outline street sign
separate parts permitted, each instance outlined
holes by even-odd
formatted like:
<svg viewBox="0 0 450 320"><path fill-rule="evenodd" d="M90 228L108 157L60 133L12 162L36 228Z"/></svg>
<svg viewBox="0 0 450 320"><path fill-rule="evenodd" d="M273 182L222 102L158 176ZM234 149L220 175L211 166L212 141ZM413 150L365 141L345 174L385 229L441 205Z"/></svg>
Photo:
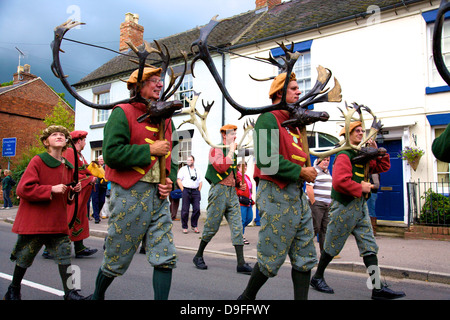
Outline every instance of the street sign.
<svg viewBox="0 0 450 320"><path fill-rule="evenodd" d="M13 138L3 138L2 149L2 156L5 157L14 157L16 154L16 143L17 139L15 137Z"/></svg>

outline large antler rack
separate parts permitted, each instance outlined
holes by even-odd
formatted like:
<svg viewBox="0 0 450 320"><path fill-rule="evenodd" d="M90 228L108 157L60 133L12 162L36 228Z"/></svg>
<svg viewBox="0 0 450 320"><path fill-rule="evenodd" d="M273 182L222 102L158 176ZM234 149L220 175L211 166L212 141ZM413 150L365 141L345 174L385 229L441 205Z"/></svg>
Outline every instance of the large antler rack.
<svg viewBox="0 0 450 320"><path fill-rule="evenodd" d="M206 121L210 110L214 103L214 101L211 103L207 102L206 106L204 101L202 99L202 103L204 110L203 114L197 110L196 105L198 100L201 93L194 92L192 99L186 98L184 99L189 103L189 107L185 108L177 114L185 114L189 115L189 119L182 122L178 127L178 130L183 124L189 123L196 126L205 142L211 147L216 148L226 147L226 146L213 143L210 137L207 126ZM254 121L251 120L246 122L246 124L244 127L244 134L239 144L238 145L238 149L243 147L247 148L248 145L242 146L244 139L248 134L254 126Z"/></svg>
<svg viewBox="0 0 450 320"><path fill-rule="evenodd" d="M442 36L443 26L445 19L445 15L450 9L450 2L447 0L441 0L440 7L437 13L433 34L433 58L437 69L439 73L446 83L450 86L450 73L443 58L442 49Z"/></svg>
<svg viewBox="0 0 450 320"><path fill-rule="evenodd" d="M346 112L339 108L345 120L345 138L339 142L339 147L327 151L321 152L315 152L311 150L310 151L311 154L320 158L322 158L330 156L344 150L355 150L364 153L371 152L368 150L364 149L366 144L370 139L374 139L382 127L381 121L377 121L377 118L369 107L363 105L359 105L356 103L352 103L352 106L348 106L345 102ZM364 119L362 113L364 111L368 113L373 117L373 119L370 130L365 136L365 137L358 145L354 145L350 143L349 134L350 129L350 125L352 121L360 121L363 129L365 132L365 124ZM359 117L355 117L355 113L357 113Z"/></svg>
<svg viewBox="0 0 450 320"><path fill-rule="evenodd" d="M283 43L279 44L285 53L285 57L283 57L283 63L280 63L272 57L265 59L282 69L287 75L283 88L284 88L282 98L279 103L261 107L245 107L237 103L230 95L212 60L208 47L207 41L210 34L219 23L215 16L207 25L200 29L200 37L191 44L191 51L194 53L193 47L197 47L198 51L193 60L191 67L194 76L193 68L196 61L202 60L208 68L214 79L228 103L241 114L241 118L248 115L252 115L277 110L285 110L290 112L291 118L282 124L285 125L303 127L311 123L311 117L304 116L311 112L306 108L311 104L323 102L340 102L342 98L341 95L341 88L338 81L335 78L335 87L330 91L324 89L331 77L331 71L322 67L318 68L319 75L316 83L311 91L297 102L292 104L286 103L286 94L289 81L294 65L302 53L292 51L294 46L287 48ZM320 116L317 116L313 122L318 121L326 121L329 117L327 113L323 112Z"/></svg>
<svg viewBox="0 0 450 320"><path fill-rule="evenodd" d="M149 117L152 119L152 122L158 123L161 119L170 118L175 111L182 108L182 104L179 100L167 101L176 91L181 84L187 68L187 56L185 52L181 52L185 61L185 65L184 70L175 86L175 83L178 76L174 75L173 69L171 69L171 77L168 88L162 92L158 101L151 101L146 99L141 96L140 91L142 84L142 79L144 68L151 66L145 62L150 54L157 54L161 59L161 67L162 69L161 78L164 79L166 71L169 66L170 57L168 49L165 45L161 46L155 39L156 48L153 48L148 42L144 41L143 49L139 50L131 43L127 43L128 45L137 56L138 60L131 59L129 60L139 65L139 69L137 81L138 85L135 96L130 98L106 104L97 104L87 100L80 96L72 87L66 79L68 76L64 74L59 57L60 52L64 52L61 48L62 41L66 33L71 29L77 26L86 24L81 22L73 21L69 20L54 29L54 39L51 45L53 56L53 60L51 68L55 76L59 79L70 94L77 100L89 107L96 109L108 110L119 104L138 102L144 103L147 107L147 112L138 118L139 123Z"/></svg>

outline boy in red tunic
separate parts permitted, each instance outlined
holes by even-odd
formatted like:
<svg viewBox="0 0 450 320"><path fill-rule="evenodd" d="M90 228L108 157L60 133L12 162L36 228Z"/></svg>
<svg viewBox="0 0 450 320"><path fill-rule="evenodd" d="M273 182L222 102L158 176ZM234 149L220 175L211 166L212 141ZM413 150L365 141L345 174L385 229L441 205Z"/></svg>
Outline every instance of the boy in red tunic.
<svg viewBox="0 0 450 320"><path fill-rule="evenodd" d="M68 130L61 126L49 126L43 133L41 140L48 152L40 154L32 158L19 183L16 191L21 200L12 231L18 234L18 239L11 255L11 260L16 262L12 281L4 298L6 300L20 300L20 286L27 268L31 266L36 255L44 244L57 262L65 293L64 300L78 300L85 299L73 288L69 288L68 282L71 272L69 268L71 264L70 256L71 252L67 219L67 204L73 200L74 192L78 192L82 189L80 182L74 187L69 185L73 180L73 165L62 157L62 151L66 149L67 141L70 137Z"/></svg>

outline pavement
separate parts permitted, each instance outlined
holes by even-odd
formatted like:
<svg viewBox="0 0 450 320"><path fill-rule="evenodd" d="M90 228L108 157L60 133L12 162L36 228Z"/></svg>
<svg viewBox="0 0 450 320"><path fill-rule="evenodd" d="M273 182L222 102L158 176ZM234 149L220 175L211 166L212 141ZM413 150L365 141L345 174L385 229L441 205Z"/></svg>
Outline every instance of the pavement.
<svg viewBox="0 0 450 320"><path fill-rule="evenodd" d="M379 247L378 260L382 276L406 279L410 279L440 283L450 285L450 241L446 241L419 239L406 239L382 233L376 235L376 241ZM330 263L329 268L352 272L367 273L354 239L351 235L339 255L339 259L335 259ZM204 213L202 213L199 222L200 233L195 233L191 228L187 234L182 233L181 221L177 220L173 221L174 243L179 250L191 250L194 257L199 245L204 222ZM230 230L227 224L223 222L218 232L205 249L205 261L208 254L219 254L225 256L235 257L235 251L230 238ZM244 237L251 243L244 246L244 253L246 261L253 265L256 261L257 252L256 248L259 226L250 226L245 229ZM107 235L108 218L95 225L93 218L90 222L90 236L103 238ZM17 212L17 206L7 210L0 210L0 223L13 223ZM319 245L315 240L316 250L319 257ZM289 257L285 263L289 264Z"/></svg>

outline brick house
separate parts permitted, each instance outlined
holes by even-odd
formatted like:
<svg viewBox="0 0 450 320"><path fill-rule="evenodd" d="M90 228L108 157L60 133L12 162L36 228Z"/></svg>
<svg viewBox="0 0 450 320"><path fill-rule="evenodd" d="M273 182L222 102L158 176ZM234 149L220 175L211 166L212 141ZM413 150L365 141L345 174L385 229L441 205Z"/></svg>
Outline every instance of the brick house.
<svg viewBox="0 0 450 320"><path fill-rule="evenodd" d="M11 169L14 169L14 160L19 159L26 148L36 142L36 136L45 126L43 121L45 117L53 112L53 108L57 105L60 98L55 91L51 88L39 77L30 73L30 65L25 65L22 72L13 74L13 84L9 86L0 87L0 142L4 138L17 137L16 156L11 161ZM5 170L8 166L8 159L0 156L0 166ZM62 103L69 112L75 113L71 106L63 101Z"/></svg>

